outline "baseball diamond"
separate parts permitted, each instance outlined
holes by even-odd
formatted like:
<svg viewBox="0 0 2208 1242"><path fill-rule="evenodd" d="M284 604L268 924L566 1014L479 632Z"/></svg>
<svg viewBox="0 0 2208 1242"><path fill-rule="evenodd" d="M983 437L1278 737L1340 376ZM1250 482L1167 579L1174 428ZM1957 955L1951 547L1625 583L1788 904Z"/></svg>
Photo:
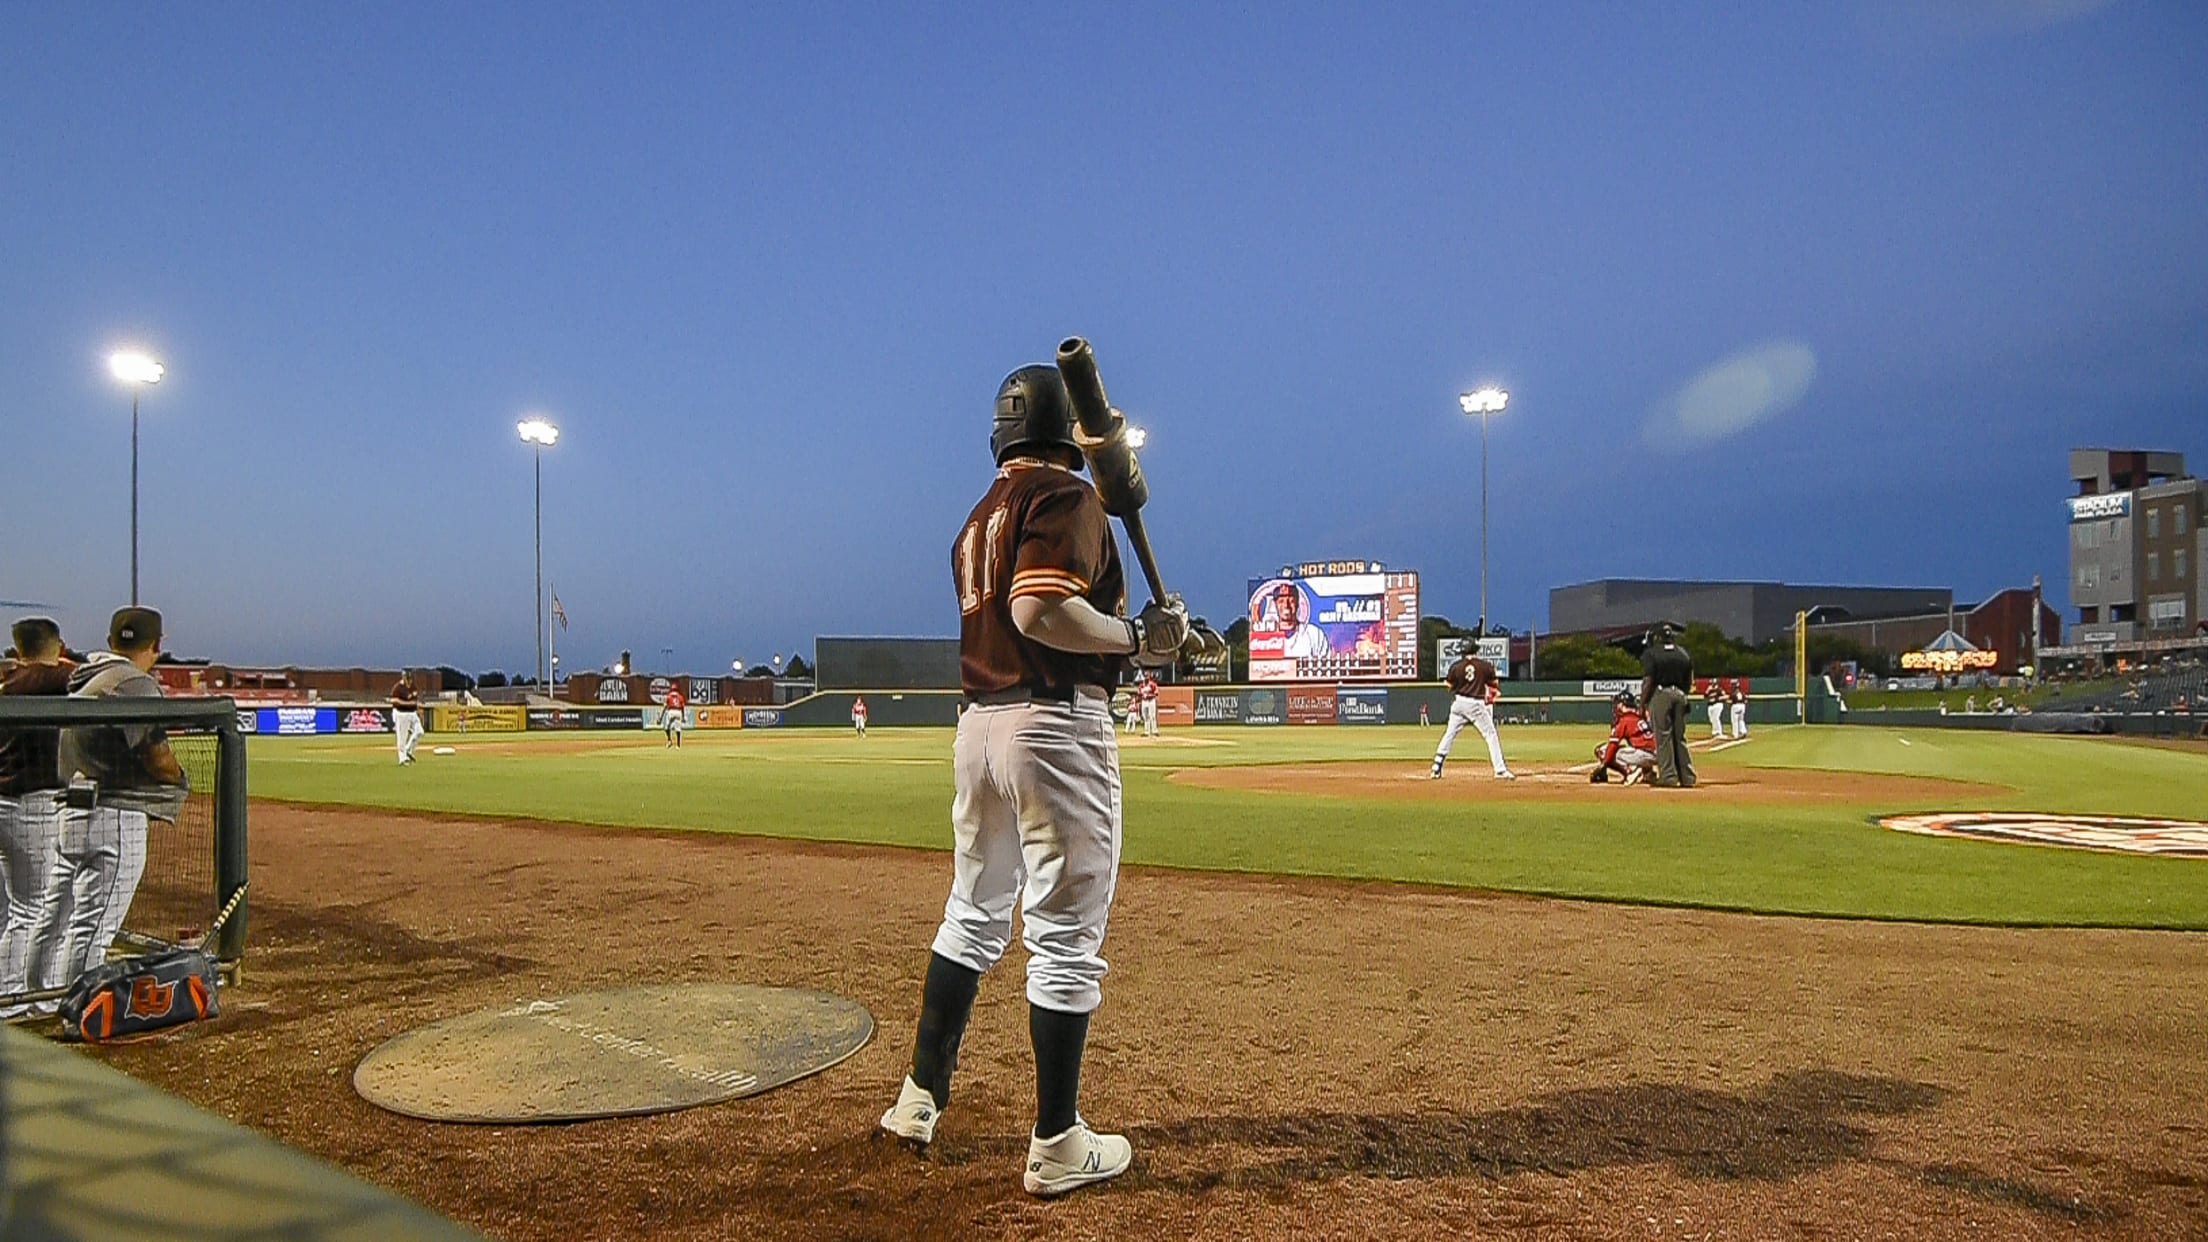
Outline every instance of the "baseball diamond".
<svg viewBox="0 0 2208 1242"><path fill-rule="evenodd" d="M942 915L935 817L952 767L942 729L704 731L675 752L656 733L445 735L455 754L420 756L408 786L391 785L389 743L370 736L253 741L256 941L237 1010L189 1038L100 1051L101 1057L504 1238L558 1238L582 1215L604 1236L1023 1237L1062 1209L1096 1234L1388 1236L1439 1219L1466 1233L1661 1216L1712 1236L1758 1236L1776 1214L1828 1220L1838 1232L1926 1237L2169 1237L2201 1217L2208 1169L2195 1129L2208 1101L2191 1071L2208 939L2143 930L2208 928L2201 864L1884 832L1876 815L1946 805L2074 807L2082 783L2131 816L2170 817L2208 776L2208 749L1886 729L1760 728L1749 744L1701 750L1697 791L1587 784L1582 771L1599 726L1519 727L1509 737L1517 781L1425 772L1435 728L1326 729L1183 728L1189 745L1123 741L1128 824L1103 1037L1092 1046L1083 1109L1112 1118L1138 1152L1133 1169L1086 1201L1042 1209L1006 1177L1031 1091L1024 990L984 984L960 1052L960 1090L923 1159L867 1137L911 1048L878 1038L829 1071L735 1102L566 1129L447 1130L384 1112L354 1095L348 1077L376 1045L426 1020L604 981L830 987L880 1016L911 1013L925 964L896 949L925 941ZM249 1082L221 1072L239 1062L266 1067Z"/></svg>

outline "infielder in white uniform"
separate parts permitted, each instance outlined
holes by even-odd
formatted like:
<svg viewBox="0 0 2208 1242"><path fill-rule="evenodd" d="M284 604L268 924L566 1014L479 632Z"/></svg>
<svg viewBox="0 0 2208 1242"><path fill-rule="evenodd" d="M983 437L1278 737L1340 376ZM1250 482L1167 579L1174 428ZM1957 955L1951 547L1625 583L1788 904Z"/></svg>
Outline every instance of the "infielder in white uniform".
<svg viewBox="0 0 2208 1242"><path fill-rule="evenodd" d="M981 977L1007 952L1017 905L1028 959L1029 1034L1035 1057L1037 1108L1022 1179L1029 1193L1051 1196L1118 1175L1132 1163L1126 1138L1092 1131L1077 1111L1080 1071L1091 1014L1101 1003L1102 947L1117 876L1121 830L1121 784L1108 697L1128 656L1140 663L1170 663L1188 634L1188 619L1178 600L1154 602L1134 621L1124 617L1125 587L1114 535L1096 491L1074 472L1084 461L1072 438L1073 409L1056 367L1035 365L1012 373L1000 388L992 446L1000 470L953 543L952 567L961 613L962 710L954 741L954 878L926 971L910 1073L879 1126L910 1143L928 1143L950 1098L950 1081Z"/></svg>
<svg viewBox="0 0 2208 1242"><path fill-rule="evenodd" d="M386 698L392 712L393 727L399 763L403 765L414 763L414 753L422 734L419 696L407 673L403 671Z"/></svg>
<svg viewBox="0 0 2208 1242"><path fill-rule="evenodd" d="M1474 655L1464 655L1446 670L1445 679L1454 693L1446 727L1432 763L1431 778L1439 779L1456 737L1468 725L1478 730L1487 745L1495 778L1506 780L1516 778L1508 768L1493 718L1492 704L1500 693L1497 672L1492 664Z"/></svg>
<svg viewBox="0 0 2208 1242"><path fill-rule="evenodd" d="M159 726L127 724L62 728L57 748L57 770L66 780L60 839L32 936L31 987L58 987L103 961L127 913L145 867L148 820L177 821L190 785ZM70 676L72 698L163 697L158 681L151 674L161 643L161 618L153 609L132 606L117 611L111 621L108 651L96 653Z"/></svg>
<svg viewBox="0 0 2208 1242"><path fill-rule="evenodd" d="M1724 740L1727 736L1725 726L1726 699L1721 684L1714 677L1706 684L1705 693L1707 710L1713 734L1713 740Z"/></svg>

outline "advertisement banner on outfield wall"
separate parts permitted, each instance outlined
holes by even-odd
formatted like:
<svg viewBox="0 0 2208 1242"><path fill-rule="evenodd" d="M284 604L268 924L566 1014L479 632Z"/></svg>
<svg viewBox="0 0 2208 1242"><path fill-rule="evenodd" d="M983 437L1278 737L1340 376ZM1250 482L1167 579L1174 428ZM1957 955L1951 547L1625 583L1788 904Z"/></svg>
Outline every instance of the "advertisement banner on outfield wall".
<svg viewBox="0 0 2208 1242"><path fill-rule="evenodd" d="M254 709L240 709L235 713L240 733L252 734L258 732L258 711Z"/></svg>
<svg viewBox="0 0 2208 1242"><path fill-rule="evenodd" d="M526 725L529 730L596 730L637 728L641 713L635 710L556 707L552 708L528 708L526 715Z"/></svg>
<svg viewBox="0 0 2208 1242"><path fill-rule="evenodd" d="M258 719L256 732L261 734L300 735L329 734L339 732L338 709L327 707L266 707L257 709Z"/></svg>
<svg viewBox="0 0 2208 1242"><path fill-rule="evenodd" d="M744 710L741 727L750 728L780 727L783 723L783 711L778 708L750 708Z"/></svg>
<svg viewBox="0 0 2208 1242"><path fill-rule="evenodd" d="M703 729L732 729L742 727L745 708L738 707L718 706L705 706L693 709L693 714L697 727Z"/></svg>
<svg viewBox="0 0 2208 1242"><path fill-rule="evenodd" d="M429 719L426 725L431 732L486 733L520 732L526 728L526 711L521 706L491 705L433 704L428 707Z"/></svg>
<svg viewBox="0 0 2208 1242"><path fill-rule="evenodd" d="M1252 725L1279 725L1285 722L1286 695L1283 691L1275 689L1254 689L1241 692L1241 723Z"/></svg>
<svg viewBox="0 0 2208 1242"><path fill-rule="evenodd" d="M389 707L354 707L341 710L338 719L338 731L345 733L388 733L393 730L392 713Z"/></svg>
<svg viewBox="0 0 2208 1242"><path fill-rule="evenodd" d="M1194 693L1193 711L1195 724L1232 724L1241 723L1242 696L1240 692L1217 692L1200 690Z"/></svg>
<svg viewBox="0 0 2208 1242"><path fill-rule="evenodd" d="M1286 719L1290 724L1335 724L1337 711L1337 687L1333 685L1294 685L1286 688Z"/></svg>
<svg viewBox="0 0 2208 1242"><path fill-rule="evenodd" d="M1510 640L1507 636L1483 637L1443 637L1435 640L1436 650L1435 670L1438 679L1459 658L1470 654L1486 660L1495 667L1499 679L1508 679L1510 675Z"/></svg>
<svg viewBox="0 0 2208 1242"><path fill-rule="evenodd" d="M1596 698L1611 698L1622 690L1638 694L1640 689L1640 679L1590 679L1582 682L1582 693L1585 697Z"/></svg>
<svg viewBox="0 0 2208 1242"><path fill-rule="evenodd" d="M1157 718L1160 726L1186 726L1194 723L1196 691L1189 687L1168 686L1159 688L1157 700Z"/></svg>
<svg viewBox="0 0 2208 1242"><path fill-rule="evenodd" d="M1336 698L1337 713L1336 722L1340 724L1386 724L1389 692L1383 688L1361 687L1343 687L1338 690Z"/></svg>

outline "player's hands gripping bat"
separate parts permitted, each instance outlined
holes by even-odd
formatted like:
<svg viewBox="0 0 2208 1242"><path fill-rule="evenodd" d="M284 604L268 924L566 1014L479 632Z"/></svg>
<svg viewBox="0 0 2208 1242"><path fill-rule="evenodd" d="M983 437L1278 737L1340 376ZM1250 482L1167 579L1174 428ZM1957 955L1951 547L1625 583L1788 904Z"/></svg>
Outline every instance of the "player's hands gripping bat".
<svg viewBox="0 0 2208 1242"><path fill-rule="evenodd" d="M1166 590L1140 512L1149 495L1133 446L1127 443L1125 417L1108 402L1091 346L1084 338L1070 337L1059 344L1056 360L1077 417L1076 439L1088 463L1091 477L1107 513L1119 517L1153 598L1142 617L1161 607L1178 611L1181 657L1216 656L1226 649L1225 639L1207 625L1190 623L1180 597Z"/></svg>

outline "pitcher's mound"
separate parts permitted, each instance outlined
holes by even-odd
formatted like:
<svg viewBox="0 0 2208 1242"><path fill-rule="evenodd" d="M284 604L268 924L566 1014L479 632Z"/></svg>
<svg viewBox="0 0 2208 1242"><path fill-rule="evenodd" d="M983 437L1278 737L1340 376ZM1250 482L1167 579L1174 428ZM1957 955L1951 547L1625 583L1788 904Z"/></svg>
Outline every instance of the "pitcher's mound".
<svg viewBox="0 0 2208 1242"><path fill-rule="evenodd" d="M367 1054L354 1073L354 1087L368 1102L404 1115L439 1121L522 1124L659 1113L756 1094L833 1066L865 1045L874 1028L870 1012L852 1000L824 992L731 984L694 984L640 987L535 1000L445 1020L390 1039Z"/></svg>
<svg viewBox="0 0 2208 1242"><path fill-rule="evenodd" d="M1900 801L1942 797L1986 797L2005 792L2000 786L1934 778L1852 772L1725 766L1702 772L1697 787L1685 790L1588 783L1588 765L1513 764L1518 780L1495 780L1483 759L1447 769L1441 779L1428 779L1428 758L1414 757L1399 761L1365 761L1189 768L1168 775L1172 782L1208 788L1304 795L1312 794L1392 800L1570 802L1627 799L1697 800L1773 804Z"/></svg>

